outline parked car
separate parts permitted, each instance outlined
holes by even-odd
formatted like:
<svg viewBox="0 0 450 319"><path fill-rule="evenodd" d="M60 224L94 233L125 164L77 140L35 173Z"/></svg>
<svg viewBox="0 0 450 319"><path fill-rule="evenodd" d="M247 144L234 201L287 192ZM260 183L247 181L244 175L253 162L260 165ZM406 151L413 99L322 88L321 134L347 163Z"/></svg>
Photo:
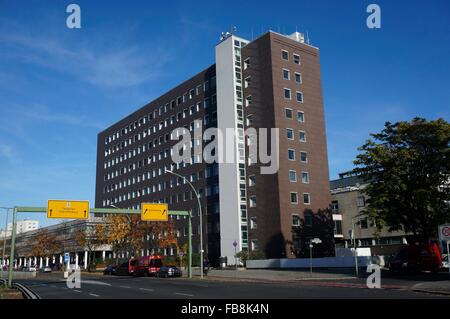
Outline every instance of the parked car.
<svg viewBox="0 0 450 319"><path fill-rule="evenodd" d="M45 268L42 268L41 267L40 272L44 273L48 273L52 272L52 269L49 267L43 267Z"/></svg>
<svg viewBox="0 0 450 319"><path fill-rule="evenodd" d="M160 267L156 274L156 277L162 277L166 278L171 277L181 277L182 275L182 271L177 267L173 265L168 266L164 266L164 265Z"/></svg>
<svg viewBox="0 0 450 319"><path fill-rule="evenodd" d="M138 260L136 259L130 259L117 266L116 270L114 274L117 275L134 275L135 273L138 262Z"/></svg>
<svg viewBox="0 0 450 319"><path fill-rule="evenodd" d="M115 265L109 265L104 269L103 274L106 275L115 275L117 270L117 266Z"/></svg>
<svg viewBox="0 0 450 319"><path fill-rule="evenodd" d="M145 256L138 259L138 261L137 265L135 269L135 275L140 276L147 276L156 275L156 274L162 265L163 267L163 260L161 256L157 255L154 255L150 256Z"/></svg>
<svg viewBox="0 0 450 319"><path fill-rule="evenodd" d="M27 272L36 272L36 266L26 266L28 267L24 267L23 266L22 271Z"/></svg>
<svg viewBox="0 0 450 319"><path fill-rule="evenodd" d="M434 243L430 244L408 245L402 245L390 259L388 263L388 266L392 273L409 272L414 272L427 271L438 272L442 265L442 258L437 244Z"/></svg>

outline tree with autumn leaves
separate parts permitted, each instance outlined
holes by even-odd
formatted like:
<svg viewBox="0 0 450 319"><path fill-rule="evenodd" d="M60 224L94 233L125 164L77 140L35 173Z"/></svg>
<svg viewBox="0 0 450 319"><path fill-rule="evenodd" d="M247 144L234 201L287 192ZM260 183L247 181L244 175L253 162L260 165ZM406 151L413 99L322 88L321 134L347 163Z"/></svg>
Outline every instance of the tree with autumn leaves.
<svg viewBox="0 0 450 319"><path fill-rule="evenodd" d="M50 258L56 252L61 251L61 244L59 240L55 234L49 233L47 229L40 229L35 236L31 238L29 243L29 247L31 247L31 256L38 257L44 257Z"/></svg>
<svg viewBox="0 0 450 319"><path fill-rule="evenodd" d="M155 248L159 248L178 247L175 226L172 218L165 222L156 222L142 221L139 216L123 215L106 215L104 223L96 225L96 233L98 241L103 244L108 244L112 246L113 250L116 254L129 252L131 256L137 256L138 252L143 249L147 238L149 238L150 247Z"/></svg>

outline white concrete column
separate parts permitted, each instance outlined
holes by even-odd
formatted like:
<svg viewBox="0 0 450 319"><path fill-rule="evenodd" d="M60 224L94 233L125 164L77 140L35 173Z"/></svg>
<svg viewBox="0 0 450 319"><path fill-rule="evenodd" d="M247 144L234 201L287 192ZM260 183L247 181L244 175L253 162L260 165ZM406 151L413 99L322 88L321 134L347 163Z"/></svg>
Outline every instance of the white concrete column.
<svg viewBox="0 0 450 319"><path fill-rule="evenodd" d="M48 267L49 265L49 259L47 256L46 259L45 266Z"/></svg>
<svg viewBox="0 0 450 319"><path fill-rule="evenodd" d="M22 266L22 258L19 258L19 266Z"/></svg>
<svg viewBox="0 0 450 319"><path fill-rule="evenodd" d="M116 254L117 253L113 252L113 258L116 258Z"/></svg>
<svg viewBox="0 0 450 319"><path fill-rule="evenodd" d="M40 257L39 268L43 268L43 257Z"/></svg>
<svg viewBox="0 0 450 319"><path fill-rule="evenodd" d="M79 269L79 255L77 251L75 254L75 269Z"/></svg>
<svg viewBox="0 0 450 319"><path fill-rule="evenodd" d="M376 240L374 239L372 239L372 246L375 246L376 244Z"/></svg>
<svg viewBox="0 0 450 319"><path fill-rule="evenodd" d="M102 251L102 260L105 261L106 253L106 251Z"/></svg>
<svg viewBox="0 0 450 319"><path fill-rule="evenodd" d="M403 244L407 244L408 243L406 237L402 237L402 242Z"/></svg>
<svg viewBox="0 0 450 319"><path fill-rule="evenodd" d="M88 267L88 251L85 251L84 254L84 269L87 269Z"/></svg>
<svg viewBox="0 0 450 319"><path fill-rule="evenodd" d="M63 257L61 254L59 258L59 262L62 266L63 261Z"/></svg>
<svg viewBox="0 0 450 319"><path fill-rule="evenodd" d="M34 257L34 266L37 267L37 257Z"/></svg>
<svg viewBox="0 0 450 319"><path fill-rule="evenodd" d="M56 257L57 256L53 255L52 262L54 265L56 262Z"/></svg>

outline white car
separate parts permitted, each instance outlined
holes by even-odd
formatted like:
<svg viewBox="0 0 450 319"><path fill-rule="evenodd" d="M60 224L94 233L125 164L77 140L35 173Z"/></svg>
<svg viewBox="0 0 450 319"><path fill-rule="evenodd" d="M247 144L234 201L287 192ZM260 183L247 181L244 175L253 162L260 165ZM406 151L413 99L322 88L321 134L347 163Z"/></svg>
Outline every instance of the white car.
<svg viewBox="0 0 450 319"><path fill-rule="evenodd" d="M442 259L442 268L444 268L448 269L450 267L449 264L449 259L448 255L444 255Z"/></svg>

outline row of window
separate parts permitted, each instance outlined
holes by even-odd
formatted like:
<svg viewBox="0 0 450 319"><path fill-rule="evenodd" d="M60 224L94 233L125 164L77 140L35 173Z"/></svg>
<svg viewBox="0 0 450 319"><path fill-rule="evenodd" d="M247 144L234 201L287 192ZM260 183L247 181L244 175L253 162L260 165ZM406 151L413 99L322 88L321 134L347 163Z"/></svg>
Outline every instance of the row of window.
<svg viewBox="0 0 450 319"><path fill-rule="evenodd" d="M195 95L196 96L200 95L202 88L204 92L208 91L210 87L213 88L216 86L216 78L215 76L208 80L207 80L201 84L197 85L195 89L191 89L187 92L180 96L176 100L172 100L171 102L157 108L151 113L147 116L143 117L138 120L131 123L125 127L121 130L114 133L105 138L105 145L114 141L121 136L125 135L150 121L160 116L179 105L193 99Z"/></svg>
<svg viewBox="0 0 450 319"><path fill-rule="evenodd" d="M293 109L289 108L285 108L285 117L288 119L293 119L294 113ZM305 121L305 113L302 111L297 111L297 119L299 122L304 123Z"/></svg>
<svg viewBox="0 0 450 319"><path fill-rule="evenodd" d="M294 140L294 129L290 128L288 128L287 127L286 132L287 139L292 140ZM306 142L306 133L307 132L299 130L301 131L298 131L298 137L300 142Z"/></svg>
<svg viewBox="0 0 450 319"><path fill-rule="evenodd" d="M290 203L293 204L298 204L299 202L298 197L298 193L296 192L290 192ZM257 199L256 195L253 195L249 197L249 204L251 208L253 208L257 207ZM303 204L306 205L310 205L311 203L310 193L303 193Z"/></svg>
<svg viewBox="0 0 450 319"><path fill-rule="evenodd" d="M295 53L293 53L292 58L293 63L299 65L301 64L300 57L300 55ZM282 50L281 52L281 56L283 60L289 61L289 51L285 50Z"/></svg>
<svg viewBox="0 0 450 319"><path fill-rule="evenodd" d="M130 177L129 178L114 184L111 184L104 187L104 193L108 193L117 190L148 180L157 176L161 176L165 174L165 169L175 170L175 166L179 168L178 164L172 164L171 166L167 166L163 168L155 169L141 175ZM199 180L203 179L203 177L208 178L218 175L218 165L214 165L206 167L205 171L202 170L192 174L187 178L192 182ZM172 177L169 181L168 187L164 186L164 189L173 188L175 184L178 186L183 183L184 184L187 182L181 178Z"/></svg>
<svg viewBox="0 0 450 319"><path fill-rule="evenodd" d="M308 153L304 151L300 151L300 162L305 163L309 162L308 161ZM297 160L296 159L295 153L296 154L294 149L288 149L288 160L293 161Z"/></svg>
<svg viewBox="0 0 450 319"><path fill-rule="evenodd" d="M173 115L169 118L167 118L159 123L160 124L155 124L151 127L140 132L129 138L106 149L105 150L105 157L106 157L141 140L141 139L156 133L160 131L161 129L166 128L189 116L193 115L197 112L199 112L203 102L199 102L195 105L193 105L189 108L185 108L183 111ZM210 119L209 114L205 114L203 121L206 126L210 123ZM205 109L209 107L209 98L206 98L203 103L203 106ZM217 113L215 110L211 115L213 121L217 120ZM212 104L214 105L217 103L216 96L217 95L213 95ZM197 119L201 121L203 119Z"/></svg>
<svg viewBox="0 0 450 319"><path fill-rule="evenodd" d="M284 93L284 98L287 100L292 100L292 90L288 88L285 88L283 89ZM302 103L303 103L304 99L303 97L303 93L299 91L296 91L295 94L295 98L297 102Z"/></svg>
<svg viewBox="0 0 450 319"><path fill-rule="evenodd" d="M297 172L294 170L289 170L289 181L293 183L297 182ZM308 184L309 182L309 172L302 171L301 174L301 182L305 184Z"/></svg>

